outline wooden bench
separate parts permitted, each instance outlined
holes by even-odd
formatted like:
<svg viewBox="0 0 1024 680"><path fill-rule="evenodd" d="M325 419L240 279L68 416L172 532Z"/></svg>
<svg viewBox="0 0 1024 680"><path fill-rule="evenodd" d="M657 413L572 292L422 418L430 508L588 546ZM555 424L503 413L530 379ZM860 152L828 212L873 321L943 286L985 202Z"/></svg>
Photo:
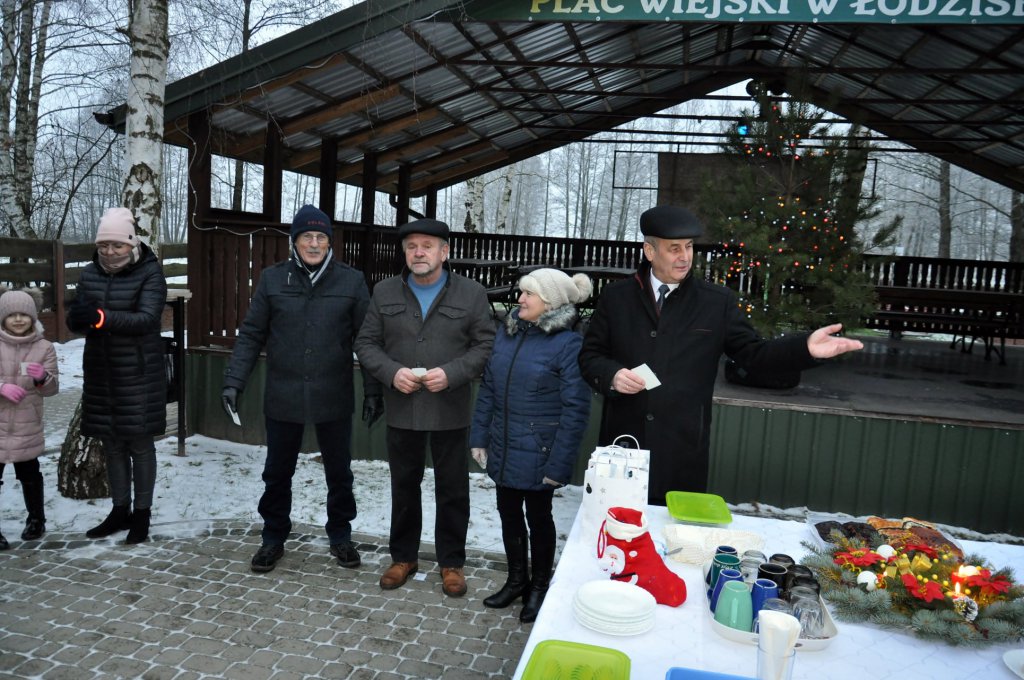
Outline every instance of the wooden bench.
<svg viewBox="0 0 1024 680"><path fill-rule="evenodd" d="M952 334L951 349L959 344L963 352L970 353L975 341L981 339L986 346L985 359L989 360L993 352L999 356L1001 364L1005 365L1005 339L1024 337L1024 294L956 289L885 286L877 286L878 308L868 326L886 329L896 336L905 331Z"/></svg>

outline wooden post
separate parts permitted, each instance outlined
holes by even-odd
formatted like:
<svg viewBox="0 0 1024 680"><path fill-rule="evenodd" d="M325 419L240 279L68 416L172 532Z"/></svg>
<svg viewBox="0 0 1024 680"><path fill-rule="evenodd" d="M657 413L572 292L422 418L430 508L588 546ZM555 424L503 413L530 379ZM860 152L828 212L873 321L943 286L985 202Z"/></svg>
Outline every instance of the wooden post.
<svg viewBox="0 0 1024 680"><path fill-rule="evenodd" d="M71 334L65 323L65 307L66 285L63 241L59 240L53 241L51 262L53 275L52 276L56 336L59 343L67 342L71 338Z"/></svg>
<svg viewBox="0 0 1024 680"><path fill-rule="evenodd" d="M431 187L426 195L425 216L429 218L436 219L437 209L437 191L435 187Z"/></svg>
<svg viewBox="0 0 1024 680"><path fill-rule="evenodd" d="M410 213L410 199L411 167L409 164L404 163L399 166L398 179L396 219L396 225L403 225L409 221Z"/></svg>
<svg viewBox="0 0 1024 680"><path fill-rule="evenodd" d="M322 142L321 148L320 171L320 193L319 208L328 215L332 221L336 220L336 193L338 164L337 155L338 142L334 139L327 139Z"/></svg>
<svg viewBox="0 0 1024 680"><path fill-rule="evenodd" d="M266 140L264 152L263 214L271 221L280 222L282 218L283 154L283 143L281 129L274 120L269 120L267 125Z"/></svg>
<svg viewBox="0 0 1024 680"><path fill-rule="evenodd" d="M368 227L374 224L375 216L375 195L377 180L377 153L369 152L364 155L362 177L362 188L361 215L360 220L362 224Z"/></svg>
<svg viewBox="0 0 1024 680"><path fill-rule="evenodd" d="M209 303L212 290L205 231L201 229L205 224L211 205L211 179L212 173L211 130L208 109L189 116L188 123L189 136L194 143L188 147L188 218L187 259L189 264L187 278L189 287L196 299L196 304L189 305L187 326L190 336L188 345L204 344L210 332L208 323Z"/></svg>

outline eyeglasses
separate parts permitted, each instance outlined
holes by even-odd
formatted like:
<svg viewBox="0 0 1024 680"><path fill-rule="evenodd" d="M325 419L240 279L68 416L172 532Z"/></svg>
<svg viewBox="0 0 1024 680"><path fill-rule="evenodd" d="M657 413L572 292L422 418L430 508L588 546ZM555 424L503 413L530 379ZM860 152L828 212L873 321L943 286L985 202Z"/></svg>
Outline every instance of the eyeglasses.
<svg viewBox="0 0 1024 680"><path fill-rule="evenodd" d="M315 243L320 244L325 244L330 241L329 237L325 234L322 233L306 232L299 236L298 240L305 244L311 244Z"/></svg>
<svg viewBox="0 0 1024 680"><path fill-rule="evenodd" d="M129 244L118 242L103 241L96 244L98 250L102 252L115 253L129 250L133 247Z"/></svg>

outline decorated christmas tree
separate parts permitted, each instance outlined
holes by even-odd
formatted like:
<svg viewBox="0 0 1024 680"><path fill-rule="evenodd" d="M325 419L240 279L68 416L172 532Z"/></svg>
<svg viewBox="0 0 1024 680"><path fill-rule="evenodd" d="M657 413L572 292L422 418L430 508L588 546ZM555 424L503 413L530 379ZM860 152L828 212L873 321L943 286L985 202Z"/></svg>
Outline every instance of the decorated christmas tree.
<svg viewBox="0 0 1024 680"><path fill-rule="evenodd" d="M708 234L727 254L716 269L725 284L737 290L742 307L760 333L770 337L788 329L808 330L839 321L849 330L874 309L874 292L862 267L863 245L857 235L856 224L871 217L873 201L861 198L861 186L868 149L858 145L859 130L855 126L844 136L822 122L825 113L793 97L781 103L764 85L754 81L749 88L756 108L744 111L739 124L729 127L723 150L735 159L728 177L706 177L702 197L702 213L708 217ZM871 245L879 245L891 238L898 222L878 231Z"/></svg>

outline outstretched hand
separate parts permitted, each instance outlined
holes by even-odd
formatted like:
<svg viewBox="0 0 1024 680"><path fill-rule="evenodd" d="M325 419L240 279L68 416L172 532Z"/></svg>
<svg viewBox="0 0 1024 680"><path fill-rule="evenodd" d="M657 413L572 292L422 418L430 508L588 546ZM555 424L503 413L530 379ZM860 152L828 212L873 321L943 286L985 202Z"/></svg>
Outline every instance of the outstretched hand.
<svg viewBox="0 0 1024 680"><path fill-rule="evenodd" d="M837 323L815 330L808 338L807 343L808 351L814 358L823 359L831 358L847 352L863 349L863 343L857 340L835 336L842 328L842 324Z"/></svg>

